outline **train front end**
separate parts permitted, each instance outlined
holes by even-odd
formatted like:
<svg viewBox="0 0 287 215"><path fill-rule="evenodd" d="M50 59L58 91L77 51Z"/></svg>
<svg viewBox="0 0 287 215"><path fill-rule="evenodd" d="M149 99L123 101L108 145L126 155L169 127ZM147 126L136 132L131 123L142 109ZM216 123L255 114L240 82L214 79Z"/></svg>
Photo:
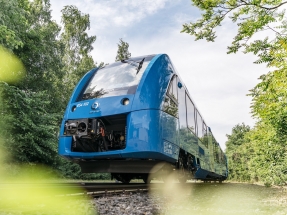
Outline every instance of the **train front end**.
<svg viewBox="0 0 287 215"><path fill-rule="evenodd" d="M160 143L162 142L160 121L161 113L160 109L161 101L166 89L162 89L158 83L162 68L158 68L161 64L167 67L166 59L166 55L152 55L133 58L114 63L103 68L92 70L85 75L74 90L64 115L60 130L59 151L60 155L80 164L82 172L109 172L115 174L121 174L118 178L122 181L127 181L136 173L143 178L162 160L175 162L176 156L165 156L162 152L162 147ZM168 85L169 78L167 77L164 85ZM125 173L129 177L124 177ZM168 71L166 76L170 75Z"/></svg>

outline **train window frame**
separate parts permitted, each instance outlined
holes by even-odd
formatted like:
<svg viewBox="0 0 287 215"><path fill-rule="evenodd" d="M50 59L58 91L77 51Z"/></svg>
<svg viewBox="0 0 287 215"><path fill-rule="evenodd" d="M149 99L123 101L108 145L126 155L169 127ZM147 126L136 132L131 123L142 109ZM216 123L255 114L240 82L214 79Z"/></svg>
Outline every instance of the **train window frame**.
<svg viewBox="0 0 287 215"><path fill-rule="evenodd" d="M195 114L197 110L194 103L188 94L186 90L185 95L186 93L185 99L186 115L186 121L187 127L191 132L197 136L196 130L197 130L196 114ZM190 101L193 107L194 112L193 110L194 126L194 132L189 125L188 116L187 104L188 100Z"/></svg>
<svg viewBox="0 0 287 215"><path fill-rule="evenodd" d="M204 120L203 121L203 132L202 141L201 141L204 145L204 146L208 148L208 139L205 139L209 137L208 136L207 126Z"/></svg>
<svg viewBox="0 0 287 215"><path fill-rule="evenodd" d="M178 89L177 84L177 75L173 75L173 77L172 77L170 82L168 88L166 95L170 97L169 98L173 100L177 105L178 103L178 91L177 87ZM172 93L174 93L173 91L176 90L176 94L171 94L170 91L172 90ZM176 97L173 96L175 95Z"/></svg>
<svg viewBox="0 0 287 215"><path fill-rule="evenodd" d="M184 86L180 87L178 85L178 100L179 120L179 124L180 128L187 128L187 123L186 116L187 118L186 105L186 88ZM180 79L178 76L177 79L178 83L182 81Z"/></svg>
<svg viewBox="0 0 287 215"><path fill-rule="evenodd" d="M202 138L203 136L203 123L204 123L203 119L198 110L196 110L196 119L197 129L198 127L197 131L197 134L198 138ZM199 124L200 122L201 124L201 128L198 128L200 127ZM201 133L198 132L201 131Z"/></svg>
<svg viewBox="0 0 287 215"><path fill-rule="evenodd" d="M207 126L204 120L203 121L203 135L208 135L207 130Z"/></svg>
<svg viewBox="0 0 287 215"><path fill-rule="evenodd" d="M174 81L178 82L177 81L177 75L173 75L170 82L165 95L163 103L163 107L162 110L167 113L178 119L179 118L178 107L178 90L176 86L176 98L171 94L170 93L170 89L172 92L173 93L174 89ZM165 110L165 106L166 107L172 106L171 103L175 103L173 104L177 107L177 111L176 114L172 114ZM168 101L169 100L171 101Z"/></svg>

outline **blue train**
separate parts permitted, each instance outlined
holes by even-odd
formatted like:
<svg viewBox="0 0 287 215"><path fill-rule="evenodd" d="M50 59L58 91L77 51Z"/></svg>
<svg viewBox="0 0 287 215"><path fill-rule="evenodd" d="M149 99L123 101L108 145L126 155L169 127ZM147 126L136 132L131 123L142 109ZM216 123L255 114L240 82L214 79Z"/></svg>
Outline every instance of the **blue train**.
<svg viewBox="0 0 287 215"><path fill-rule="evenodd" d="M83 173L94 173L99 172L111 173L112 177L124 183L129 183L133 178L143 179L146 184L150 181L149 174L158 174L165 175L175 171L179 181L184 182L188 179L198 179L206 181L224 181L227 177L228 173L226 157L212 133L210 128L206 124L191 98L186 87L180 78L167 54L159 54L131 58L98 68L92 69L79 82L72 95L64 115L60 130L59 149L59 154L79 164Z"/></svg>

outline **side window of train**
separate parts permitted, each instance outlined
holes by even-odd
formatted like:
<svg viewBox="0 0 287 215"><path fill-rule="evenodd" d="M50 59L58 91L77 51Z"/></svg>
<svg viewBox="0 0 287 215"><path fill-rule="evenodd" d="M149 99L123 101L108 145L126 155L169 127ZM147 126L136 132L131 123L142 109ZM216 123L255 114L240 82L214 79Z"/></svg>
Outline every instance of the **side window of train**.
<svg viewBox="0 0 287 215"><path fill-rule="evenodd" d="M176 101L178 100L177 87L178 89L177 82L177 77L175 76L174 75L170 83L168 91L168 96L175 100Z"/></svg>
<svg viewBox="0 0 287 215"><path fill-rule="evenodd" d="M189 129L194 133L195 133L196 124L195 115L195 109L194 105L188 95L186 93L186 103L187 119L187 124Z"/></svg>
<svg viewBox="0 0 287 215"><path fill-rule="evenodd" d="M224 153L220 148L221 152L221 160L222 164L226 164L226 158Z"/></svg>
<svg viewBox="0 0 287 215"><path fill-rule="evenodd" d="M213 152L214 162L218 163L218 154L217 143L213 135L212 134L212 138Z"/></svg>
<svg viewBox="0 0 287 215"><path fill-rule="evenodd" d="M203 135L203 123L202 118L198 111L196 111L197 117L197 136L201 139Z"/></svg>
<svg viewBox="0 0 287 215"><path fill-rule="evenodd" d="M216 163L220 163L220 162L219 147L217 142L215 142L214 147L214 159Z"/></svg>
<svg viewBox="0 0 287 215"><path fill-rule="evenodd" d="M208 138L207 127L204 121L203 124L203 134L202 141L205 146L208 147Z"/></svg>
<svg viewBox="0 0 287 215"><path fill-rule="evenodd" d="M178 103L177 86L177 78L178 77L174 76L171 81L169 85L169 87L166 95L165 98L163 106L163 111L164 111L173 116L178 118Z"/></svg>

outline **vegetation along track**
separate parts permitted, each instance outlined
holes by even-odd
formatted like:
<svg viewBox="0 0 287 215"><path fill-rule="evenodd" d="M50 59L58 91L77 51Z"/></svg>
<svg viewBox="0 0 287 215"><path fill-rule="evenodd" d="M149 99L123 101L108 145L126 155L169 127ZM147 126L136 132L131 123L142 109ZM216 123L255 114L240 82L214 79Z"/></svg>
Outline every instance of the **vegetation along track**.
<svg viewBox="0 0 287 215"><path fill-rule="evenodd" d="M148 185L141 183L132 183L128 184L116 183L47 183L0 183L0 193L14 194L8 198L3 196L2 200L6 200L7 205L4 209L0 207L0 211L5 209L10 210L9 204L15 208L15 201L27 202L20 198L23 192L26 198L32 194L36 195L29 207L42 210L43 199L49 210L52 208L46 202L45 194L51 197L51 194L61 198L54 198L50 205L57 203L64 208L74 206L80 208L87 205L97 210L99 214L135 214L137 210L147 214L188 214L192 213L209 214L239 214L261 214L265 215L276 214L287 214L286 201L286 188L270 188L258 185L226 182L222 183L215 182L211 183L193 182L183 183L162 183L154 181ZM25 211L24 204L19 204L18 211ZM86 199L83 204L79 199L86 196L91 198ZM55 206L55 210L59 210ZM40 189L41 193L37 192ZM56 192L49 192L52 190ZM65 203L60 202L65 201Z"/></svg>

